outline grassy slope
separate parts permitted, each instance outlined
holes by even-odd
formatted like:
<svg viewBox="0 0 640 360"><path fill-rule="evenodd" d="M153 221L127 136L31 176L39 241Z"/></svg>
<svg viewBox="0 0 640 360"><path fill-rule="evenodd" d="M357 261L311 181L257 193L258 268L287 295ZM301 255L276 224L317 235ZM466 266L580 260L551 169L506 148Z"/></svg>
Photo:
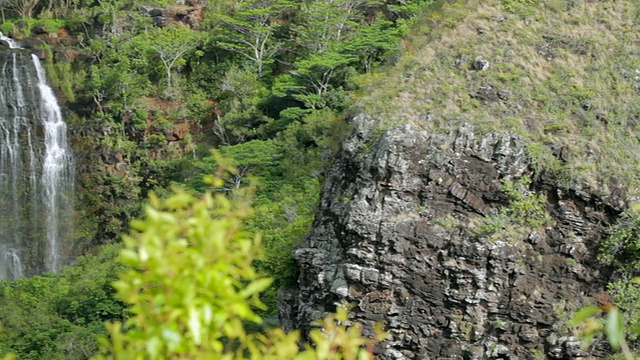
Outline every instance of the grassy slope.
<svg viewBox="0 0 640 360"><path fill-rule="evenodd" d="M636 26L640 20L640 4L634 1L542 0L529 5L530 0L471 0L446 3L441 9L429 14L405 44L407 51L395 66L386 73L365 79L365 95L358 102L359 109L379 119L382 127L406 121L429 131L447 131L465 122L474 124L479 132L502 131L517 132L533 141L530 150L534 165L556 173L566 184L580 182L603 194L608 193L611 179L621 180L635 194L639 185L640 123L640 34ZM472 70L472 64L478 56L488 60L491 66L485 71ZM483 90L493 94L493 100L484 101L472 98L469 94ZM562 159L553 152L551 148L562 149ZM495 98L498 90L503 99Z"/></svg>

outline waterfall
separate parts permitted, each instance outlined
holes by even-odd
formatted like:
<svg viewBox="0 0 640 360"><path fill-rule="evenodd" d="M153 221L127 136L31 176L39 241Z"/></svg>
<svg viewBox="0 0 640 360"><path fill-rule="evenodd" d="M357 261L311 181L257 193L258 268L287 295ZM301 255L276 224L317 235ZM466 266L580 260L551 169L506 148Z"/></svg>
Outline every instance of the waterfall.
<svg viewBox="0 0 640 360"><path fill-rule="evenodd" d="M14 40L5 36L4 35L1 31L0 34L0 40L5 41L8 45L11 49L20 48L19 44Z"/></svg>
<svg viewBox="0 0 640 360"><path fill-rule="evenodd" d="M73 157L67 139L67 129L53 91L46 81L45 73L38 58L19 46L19 44L0 33L0 40L9 45L7 50L0 49L0 279L13 279L46 271L58 271L68 258L71 227L74 178Z"/></svg>

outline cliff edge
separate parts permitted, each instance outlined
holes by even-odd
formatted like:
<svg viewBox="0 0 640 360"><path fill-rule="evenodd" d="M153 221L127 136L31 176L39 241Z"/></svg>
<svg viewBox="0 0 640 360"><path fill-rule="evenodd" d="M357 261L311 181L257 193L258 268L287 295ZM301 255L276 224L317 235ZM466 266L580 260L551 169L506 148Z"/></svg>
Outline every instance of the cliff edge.
<svg viewBox="0 0 640 360"><path fill-rule="evenodd" d="M352 303L351 318L364 324L383 323L391 336L376 349L381 359L416 359L553 358L560 359L604 355L603 345L584 350L566 325L572 310L587 302L608 301L603 291L612 271L597 264L595 256L605 229L624 208L624 191L613 186L609 196L601 197L578 185L568 188L562 186L551 176L533 171L526 154L527 139L510 133L478 136L468 124L446 134L432 134L409 125L392 127L373 143L367 124L376 122L364 115L353 120L359 130L348 140L329 171L315 223L303 246L295 251L295 257L300 267L299 289L283 293L283 323L308 332L314 320L341 303Z"/></svg>

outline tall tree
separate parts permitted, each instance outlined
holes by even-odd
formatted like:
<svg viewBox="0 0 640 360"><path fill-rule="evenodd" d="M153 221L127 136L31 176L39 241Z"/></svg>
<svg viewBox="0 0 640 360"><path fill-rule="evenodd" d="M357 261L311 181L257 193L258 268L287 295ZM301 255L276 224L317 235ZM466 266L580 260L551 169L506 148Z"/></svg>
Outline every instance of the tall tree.
<svg viewBox="0 0 640 360"><path fill-rule="evenodd" d="M335 0L320 0L302 3L300 10L300 15L301 19L297 25L293 26L292 36L297 44L305 49L304 53L313 54L322 54L351 35L354 29L358 26L359 18L357 11L358 2L353 1Z"/></svg>
<svg viewBox="0 0 640 360"><path fill-rule="evenodd" d="M303 102L308 108L315 109L322 109L328 105L327 93L332 89L333 84L338 76L339 70L345 67L354 60L352 56L343 54L337 51L329 51L324 53L313 55L310 58L298 61L294 70L289 71L289 73L278 78L274 87L274 93L281 96L288 95L299 101Z"/></svg>
<svg viewBox="0 0 640 360"><path fill-rule="evenodd" d="M91 48L96 63L91 66L87 85L100 112L104 112L106 107L115 105L115 112L129 109L133 100L149 92L150 81L147 75L140 69L148 66L146 61L141 60L143 53L139 46L128 39L120 37L113 37L106 41L93 40L91 44Z"/></svg>
<svg viewBox="0 0 640 360"><path fill-rule="evenodd" d="M6 21L5 16L5 10L10 10L8 7L8 1L6 0L0 0L0 13L2 20L3 24Z"/></svg>
<svg viewBox="0 0 640 360"><path fill-rule="evenodd" d="M215 122L214 132L222 144L228 145L242 142L260 135L261 128L273 120L261 112L259 104L270 95L269 90L260 80L258 75L253 70L232 66L225 74L219 86L222 91L218 98L218 104L221 111Z"/></svg>
<svg viewBox="0 0 640 360"><path fill-rule="evenodd" d="M145 33L139 38L137 42L141 47L145 47L156 55L162 64L166 75L167 85L168 89L172 87L172 71L181 67L185 64L184 55L200 46L202 36L200 32L178 25L170 25L162 28L155 28Z"/></svg>
<svg viewBox="0 0 640 360"><path fill-rule="evenodd" d="M5 5L7 9L13 11L23 18L31 18L33 15L34 10L35 10L39 3L39 0L7 0Z"/></svg>
<svg viewBox="0 0 640 360"><path fill-rule="evenodd" d="M325 108L328 104L328 94L338 80L340 71L350 63L354 61L354 54L347 54L341 50L345 41L353 36L360 25L364 20L361 11L362 3L350 0L318 0L301 3L297 24L292 25L291 38L301 58L292 64L293 69L286 74L277 78L274 87L274 93L281 96L287 95L305 104L306 108L315 109Z"/></svg>
<svg viewBox="0 0 640 360"><path fill-rule="evenodd" d="M272 62L275 54L282 50L281 45L274 39L274 35L281 24L283 15L288 10L293 8L293 4L287 0L252 0L242 2L237 11L230 15L219 15L216 20L216 46L238 54L251 61L255 66L258 75L262 77L265 65Z"/></svg>
<svg viewBox="0 0 640 360"><path fill-rule="evenodd" d="M386 53L398 49L401 37L403 34L403 28L383 18L379 17L370 24L364 24L358 27L354 35L345 41L341 51L350 54L355 54L358 60L358 67L360 71L370 72L374 64L380 62Z"/></svg>
<svg viewBox="0 0 640 360"><path fill-rule="evenodd" d="M78 7L80 1L78 0L46 0L46 4L41 5L43 9L46 9L46 11L57 16L65 17L73 11L77 11Z"/></svg>

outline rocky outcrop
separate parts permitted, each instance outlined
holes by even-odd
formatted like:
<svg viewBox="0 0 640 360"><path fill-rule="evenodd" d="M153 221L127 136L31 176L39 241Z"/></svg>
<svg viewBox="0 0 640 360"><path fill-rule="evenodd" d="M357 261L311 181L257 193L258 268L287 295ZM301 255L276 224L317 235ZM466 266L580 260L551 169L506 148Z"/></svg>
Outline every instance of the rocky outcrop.
<svg viewBox="0 0 640 360"><path fill-rule="evenodd" d="M517 135L495 134L479 137L470 126L448 134L429 134L406 124L388 130L371 146L366 124L370 119L362 117L355 120L360 130L346 142L328 174L317 218L304 246L296 250L294 255L300 267L299 289L285 294L285 324L308 331L313 321L343 302L355 304L349 316L369 326L377 322L383 322L391 337L378 346L377 353L381 359L482 359L486 358L529 359L535 356L560 359L603 355L603 349L580 349L581 341L572 337L565 324L572 310L602 293L610 271L598 266L594 258L604 229L625 205L620 191L603 199L576 185L561 189L551 177L533 173L526 157L526 141ZM477 227L509 203L503 189L503 181L516 181L526 176L534 180L529 188L522 191L544 195L544 206L552 221L536 229L518 229L499 238L482 236Z"/></svg>
<svg viewBox="0 0 640 360"><path fill-rule="evenodd" d="M206 3L202 0L179 0L175 5L164 8L146 6L142 6L138 8L141 14L148 16L152 19L154 25L158 27L162 27L178 23L194 28L198 28L204 19L204 15Z"/></svg>

